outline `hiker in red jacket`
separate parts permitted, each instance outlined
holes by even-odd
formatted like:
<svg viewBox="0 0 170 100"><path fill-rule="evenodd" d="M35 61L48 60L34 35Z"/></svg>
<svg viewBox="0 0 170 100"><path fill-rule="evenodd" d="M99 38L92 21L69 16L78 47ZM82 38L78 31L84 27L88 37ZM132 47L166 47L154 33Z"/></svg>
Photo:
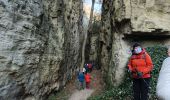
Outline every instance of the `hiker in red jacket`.
<svg viewBox="0 0 170 100"><path fill-rule="evenodd" d="M133 46L132 55L129 61L128 66L129 72L131 72L133 79L133 88L134 96L134 100L148 100L149 85L150 77L151 79L151 74L150 74L153 68L153 66L151 58L147 52L143 49L139 43L135 43Z"/></svg>
<svg viewBox="0 0 170 100"><path fill-rule="evenodd" d="M88 63L88 69L91 74L92 70L92 66L93 68L92 63Z"/></svg>
<svg viewBox="0 0 170 100"><path fill-rule="evenodd" d="M86 88L89 89L91 80L91 76L88 72L84 74L86 75L85 76Z"/></svg>

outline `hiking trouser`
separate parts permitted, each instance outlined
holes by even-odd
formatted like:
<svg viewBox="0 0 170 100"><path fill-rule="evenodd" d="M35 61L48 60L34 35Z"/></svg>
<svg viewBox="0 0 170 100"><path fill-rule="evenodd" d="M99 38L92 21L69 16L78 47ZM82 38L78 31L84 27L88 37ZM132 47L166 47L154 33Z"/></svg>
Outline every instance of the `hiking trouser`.
<svg viewBox="0 0 170 100"><path fill-rule="evenodd" d="M149 89L150 78L141 78L139 79L133 79L133 94L134 100L148 100L149 96L148 97Z"/></svg>
<svg viewBox="0 0 170 100"><path fill-rule="evenodd" d="M79 81L79 89L84 89L84 81Z"/></svg>
<svg viewBox="0 0 170 100"><path fill-rule="evenodd" d="M90 87L90 82L86 82L86 88L89 89Z"/></svg>

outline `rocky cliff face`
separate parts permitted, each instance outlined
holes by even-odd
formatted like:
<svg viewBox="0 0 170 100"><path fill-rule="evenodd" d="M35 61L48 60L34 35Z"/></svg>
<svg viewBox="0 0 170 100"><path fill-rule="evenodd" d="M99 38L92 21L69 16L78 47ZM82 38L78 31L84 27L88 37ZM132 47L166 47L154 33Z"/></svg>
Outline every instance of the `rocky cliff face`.
<svg viewBox="0 0 170 100"><path fill-rule="evenodd" d="M45 98L51 91L56 90L65 85L68 80L71 79L76 69L80 65L81 45L81 34L82 26L81 28L82 16L82 4L81 0L0 0L0 99L3 100L40 100Z"/></svg>
<svg viewBox="0 0 170 100"><path fill-rule="evenodd" d="M41 100L46 98L52 91L56 91L63 87L72 77L77 69L80 65L83 40L82 27L83 5L82 0L0 0L0 100ZM130 47L133 43L135 41L141 42L145 47L155 44L167 45L167 43L170 43L169 37L170 25L170 0L103 0L102 22L102 26L100 34L93 34L91 38L89 38L90 51L88 51L88 60L97 60L100 58L101 67L106 81L112 85L118 85L121 81L124 74L124 70L130 54L128 54ZM96 48L100 48L100 50L96 50Z"/></svg>
<svg viewBox="0 0 170 100"><path fill-rule="evenodd" d="M102 30L100 34L101 54L100 52L101 60L101 64L106 81L112 85L117 85L121 82L128 59L129 56L130 46L136 41L141 43L144 47L148 46L159 45L168 45L168 43L170 35L170 27L169 29L170 21L170 1L168 0L103 0L102 22Z"/></svg>

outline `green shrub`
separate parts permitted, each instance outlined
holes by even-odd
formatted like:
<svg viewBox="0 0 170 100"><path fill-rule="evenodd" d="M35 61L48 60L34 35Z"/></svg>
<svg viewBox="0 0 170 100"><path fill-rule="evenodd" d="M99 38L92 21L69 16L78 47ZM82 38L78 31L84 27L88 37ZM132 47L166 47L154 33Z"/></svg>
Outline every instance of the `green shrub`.
<svg viewBox="0 0 170 100"><path fill-rule="evenodd" d="M91 97L87 100L131 100L132 98L132 82L131 78L130 78L128 73L126 73L125 76L124 82L119 86L118 87L114 87L111 89L109 89L102 93L101 95ZM152 77L150 87L151 85L150 96L151 100L155 100L157 98L156 95L156 85L159 72L163 61L167 56L167 49L166 47L156 46L152 46L154 47L150 47L146 48L147 53L148 52L152 59L154 66L154 68L152 72Z"/></svg>

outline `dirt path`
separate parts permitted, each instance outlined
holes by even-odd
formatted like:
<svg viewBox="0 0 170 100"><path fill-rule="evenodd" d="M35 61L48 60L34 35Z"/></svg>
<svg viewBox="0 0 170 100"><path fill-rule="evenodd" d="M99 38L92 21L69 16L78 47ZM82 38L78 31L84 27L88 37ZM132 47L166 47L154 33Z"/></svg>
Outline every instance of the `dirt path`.
<svg viewBox="0 0 170 100"><path fill-rule="evenodd" d="M88 97L100 94L104 89L105 84L103 83L102 76L100 70L93 70L92 73L90 73L92 77L91 83L90 85L90 89L88 89L78 90L78 83L76 78L69 82L70 83L65 87L66 88L61 91L60 92L57 96L57 99L55 100L87 100Z"/></svg>
<svg viewBox="0 0 170 100"><path fill-rule="evenodd" d="M91 94L95 91L92 89L83 89L85 90L78 91L78 90L73 93L69 99L70 100L87 100L87 98L91 96Z"/></svg>
<svg viewBox="0 0 170 100"><path fill-rule="evenodd" d="M92 78L91 84L90 85L90 89L78 90L77 90L74 92L72 94L69 99L70 100L88 100L86 99L92 95L95 95L100 93L104 89L103 85L104 86L100 70L93 70L91 74Z"/></svg>

